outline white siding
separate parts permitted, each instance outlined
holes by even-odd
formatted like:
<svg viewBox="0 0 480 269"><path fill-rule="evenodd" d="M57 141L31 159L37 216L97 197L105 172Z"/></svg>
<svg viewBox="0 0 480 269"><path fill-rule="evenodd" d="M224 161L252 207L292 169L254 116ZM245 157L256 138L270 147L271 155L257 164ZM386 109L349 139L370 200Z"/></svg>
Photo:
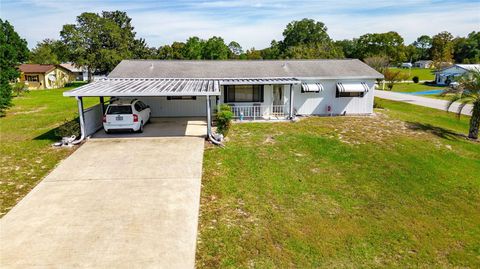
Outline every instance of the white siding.
<svg viewBox="0 0 480 269"><path fill-rule="evenodd" d="M327 108L330 105L333 114L369 114L373 112L373 94L375 82L374 80L361 81L345 80L311 80L303 82L312 83L321 83L324 87L324 91L319 93L301 93L301 85L294 85L294 109L298 115L328 115ZM346 97L336 98L336 82L355 83L366 82L370 89L363 97ZM289 95L287 86L285 95L287 98L286 102L288 103Z"/></svg>
<svg viewBox="0 0 480 269"><path fill-rule="evenodd" d="M204 96L198 96L196 100L169 100L165 97L151 97L137 98L151 107L153 117L195 117L199 116L203 117L206 116L206 101ZM216 97L211 97L213 101Z"/></svg>

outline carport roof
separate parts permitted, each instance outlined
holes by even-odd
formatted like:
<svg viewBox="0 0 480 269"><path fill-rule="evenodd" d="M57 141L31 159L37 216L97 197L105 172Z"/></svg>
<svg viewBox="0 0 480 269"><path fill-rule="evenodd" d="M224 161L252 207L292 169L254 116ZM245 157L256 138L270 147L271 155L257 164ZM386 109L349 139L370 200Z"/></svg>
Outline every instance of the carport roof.
<svg viewBox="0 0 480 269"><path fill-rule="evenodd" d="M301 82L293 78L275 78L231 79L193 79L177 78L173 79L159 78L108 78L99 80L69 91L64 92L63 96L113 96L130 97L153 96L189 96L220 95L219 85L252 85L275 84L300 84Z"/></svg>
<svg viewBox="0 0 480 269"><path fill-rule="evenodd" d="M215 95L220 95L219 82L211 79L177 79L133 78L109 78L96 81L63 93L64 96L115 96L128 97L151 96L192 96Z"/></svg>

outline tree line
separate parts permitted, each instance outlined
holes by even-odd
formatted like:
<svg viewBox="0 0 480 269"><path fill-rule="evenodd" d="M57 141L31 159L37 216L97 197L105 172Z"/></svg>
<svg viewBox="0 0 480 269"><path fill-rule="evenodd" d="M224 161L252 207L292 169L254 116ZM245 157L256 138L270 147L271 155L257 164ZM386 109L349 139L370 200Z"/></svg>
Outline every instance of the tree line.
<svg viewBox="0 0 480 269"><path fill-rule="evenodd" d="M250 48L245 51L237 41L226 42L222 37L216 36L205 39L194 36L184 41L176 41L171 44L158 47L150 47L143 38L137 38L131 19L124 11L105 11L101 13L86 12L78 16L75 24L67 24L62 27L59 40L47 39L40 42L29 52L26 41L19 36L9 22L1 20L1 77L0 110L9 103L11 93L8 84L18 78L19 74L17 67L20 63L57 64L63 62L72 62L78 66L86 67L90 76L94 73L109 73L122 59L203 60L225 60L229 59L250 60L273 59L310 59L357 58L377 67L379 71L386 66L403 62L425 59L432 59L439 63L480 63L480 32L473 31L465 37L453 37L452 33L442 32L432 36L422 35L411 44L406 45L402 36L394 31L383 33L367 33L357 38L341 40L334 40L329 36L327 27L324 23L310 19L305 19L290 22L283 31L283 40L273 40L268 48L261 49Z"/></svg>
<svg viewBox="0 0 480 269"><path fill-rule="evenodd" d="M475 63L480 62L480 32L473 31L465 37L454 37L450 32L442 32L433 36L423 35L417 38L413 43L406 45L402 36L396 32L392 31L384 33L367 33L357 38L334 41L329 35L325 24L311 19L305 19L289 23L284 30L282 40L273 40L268 48L260 49L251 48L245 51L237 41L226 42L222 37L214 36L205 40L195 36L189 38L185 41L176 41L171 44L158 47L149 47L143 38L137 38L131 20L125 12L115 11L98 13L84 13L77 17L77 23L64 25L60 33L61 40L47 39L41 42L31 51L29 59L34 63L56 63L70 61L82 66L89 66L98 72L108 72L123 59L204 60L251 59L318 59L341 58L357 58L363 60L370 57L379 56L385 56L391 64L431 59L444 63Z"/></svg>

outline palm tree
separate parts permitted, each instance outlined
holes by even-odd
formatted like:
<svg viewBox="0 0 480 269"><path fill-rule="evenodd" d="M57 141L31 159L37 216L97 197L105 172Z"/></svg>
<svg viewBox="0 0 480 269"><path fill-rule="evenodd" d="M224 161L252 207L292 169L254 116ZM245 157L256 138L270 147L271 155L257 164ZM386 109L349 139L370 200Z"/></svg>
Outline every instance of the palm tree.
<svg viewBox="0 0 480 269"><path fill-rule="evenodd" d="M454 94L447 105L447 112L451 106L455 102L460 102L457 113L459 117L463 109L467 104L471 103L473 106L472 115L470 121L470 125L468 137L472 139L478 139L479 128L480 124L480 70L476 69L468 72L457 81L458 85L453 87L449 87L443 91L441 95L444 96L447 94Z"/></svg>

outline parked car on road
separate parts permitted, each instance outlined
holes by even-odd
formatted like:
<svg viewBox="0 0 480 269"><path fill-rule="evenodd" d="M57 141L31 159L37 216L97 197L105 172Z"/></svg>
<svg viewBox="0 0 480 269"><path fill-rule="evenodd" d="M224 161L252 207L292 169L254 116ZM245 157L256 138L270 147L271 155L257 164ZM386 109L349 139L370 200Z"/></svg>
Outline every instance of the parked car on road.
<svg viewBox="0 0 480 269"><path fill-rule="evenodd" d="M150 121L151 114L151 110L149 106L140 101L136 99L114 99L108 106L105 113L103 117L103 126L106 133L108 133L114 130L126 130L138 132L143 132L145 124Z"/></svg>

